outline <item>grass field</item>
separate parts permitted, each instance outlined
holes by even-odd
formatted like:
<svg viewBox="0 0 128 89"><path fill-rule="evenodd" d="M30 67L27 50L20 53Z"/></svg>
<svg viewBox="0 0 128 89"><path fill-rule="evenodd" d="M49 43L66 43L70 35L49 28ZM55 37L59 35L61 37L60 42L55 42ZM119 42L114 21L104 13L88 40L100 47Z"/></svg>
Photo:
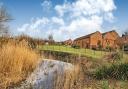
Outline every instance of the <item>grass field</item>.
<svg viewBox="0 0 128 89"><path fill-rule="evenodd" d="M91 76L90 74L93 73L101 68L104 68L104 66L109 67L111 67L113 64L112 62L110 62L104 59L104 55L107 55L108 53L109 52L101 51L95 51L90 49L86 49L80 48L82 49L76 49L69 46L65 46L49 45L43 45L45 46L40 46L39 49L42 50L47 50L60 52L64 52L74 54L90 57L92 58L81 60L84 65L80 66L82 69L80 73L83 73L83 76L82 74L78 77L82 78L82 76L86 79L88 80L83 82L82 80L80 81L84 83L84 87L86 87L81 89L127 89L128 85L128 81L125 81L113 79L105 79L97 80L93 79L91 80L87 78ZM113 63L117 63L115 64L122 63L128 63L128 54L125 54L124 52L123 57L118 63L118 61ZM127 67L125 71L124 69L124 72L127 71ZM99 59L100 60L95 60L95 59ZM105 73L103 72L105 75L106 73L105 71ZM114 72L116 73L118 71ZM87 60L89 61L84 61ZM116 69L117 69L116 67L115 71ZM120 71L122 71L121 69ZM100 73L102 74L102 72ZM79 87L78 89L80 89ZM94 60L96 61L93 61ZM99 64L101 65L98 65Z"/></svg>
<svg viewBox="0 0 128 89"><path fill-rule="evenodd" d="M39 49L42 50L46 50L57 51L70 53L75 54L77 54L81 56L85 56L97 59L99 59L103 58L103 56L107 54L107 52L101 51L97 51L89 49L82 49L84 48L76 49L69 46L63 46L49 45L45 45L43 46L39 46Z"/></svg>

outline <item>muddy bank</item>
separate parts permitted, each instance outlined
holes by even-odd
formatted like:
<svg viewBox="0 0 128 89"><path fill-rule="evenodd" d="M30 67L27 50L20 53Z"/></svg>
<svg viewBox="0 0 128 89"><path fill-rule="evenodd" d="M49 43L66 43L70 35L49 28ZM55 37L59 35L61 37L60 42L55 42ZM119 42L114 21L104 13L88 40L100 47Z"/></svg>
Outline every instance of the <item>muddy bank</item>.
<svg viewBox="0 0 128 89"><path fill-rule="evenodd" d="M79 64L83 70L84 72L85 70L87 74L88 69L90 72L90 68L92 70L97 68L101 66L102 66L103 63L102 60L93 59L89 57L82 56L75 54L68 53L64 52L52 51L44 50L46 51L41 51L41 55L45 56L43 57L49 59L57 60L69 63L74 64Z"/></svg>
<svg viewBox="0 0 128 89"><path fill-rule="evenodd" d="M91 58L83 56L77 54L73 54L64 52L53 51L45 50L44 51L40 51L40 55L43 55L44 58L49 59L59 60L65 62L71 63L75 63L79 61L81 61L81 59L85 59L83 60L87 59L85 60L91 59Z"/></svg>

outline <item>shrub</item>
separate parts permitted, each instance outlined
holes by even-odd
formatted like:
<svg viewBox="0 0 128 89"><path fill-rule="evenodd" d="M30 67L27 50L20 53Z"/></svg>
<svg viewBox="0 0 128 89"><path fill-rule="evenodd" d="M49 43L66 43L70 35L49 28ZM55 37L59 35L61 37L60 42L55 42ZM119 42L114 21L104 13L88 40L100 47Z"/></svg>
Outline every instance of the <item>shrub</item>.
<svg viewBox="0 0 128 89"><path fill-rule="evenodd" d="M125 45L124 47L124 51L128 51L128 45Z"/></svg>
<svg viewBox="0 0 128 89"><path fill-rule="evenodd" d="M101 88L102 86L102 89L109 89L109 85L108 81L103 81L102 84Z"/></svg>
<svg viewBox="0 0 128 89"><path fill-rule="evenodd" d="M97 70L94 75L96 79L107 79L112 78L110 79L124 80L128 80L128 64L126 63L124 64L116 64L115 66L115 64L109 67L107 67L105 66Z"/></svg>
<svg viewBox="0 0 128 89"><path fill-rule="evenodd" d="M14 84L20 81L21 81L27 77L29 73L33 71L33 70L36 66L39 60L39 57L36 52L31 49L27 46L25 42L21 42L18 44L14 44L16 43L12 41L8 41L8 43L3 45L0 49L0 89L3 89L12 84Z"/></svg>
<svg viewBox="0 0 128 89"><path fill-rule="evenodd" d="M111 55L114 62L115 61L120 61L122 57L122 56L120 52L116 52Z"/></svg>
<svg viewBox="0 0 128 89"><path fill-rule="evenodd" d="M32 49L36 48L37 44L37 39L35 39L26 35L21 35L19 36L15 38L13 38L17 40L17 42L26 41L28 46L32 48Z"/></svg>
<svg viewBox="0 0 128 89"><path fill-rule="evenodd" d="M112 47L108 46L107 46L105 50L109 52L114 51L114 49Z"/></svg>
<svg viewBox="0 0 128 89"><path fill-rule="evenodd" d="M72 45L72 49L73 48L79 49L81 47L77 45Z"/></svg>

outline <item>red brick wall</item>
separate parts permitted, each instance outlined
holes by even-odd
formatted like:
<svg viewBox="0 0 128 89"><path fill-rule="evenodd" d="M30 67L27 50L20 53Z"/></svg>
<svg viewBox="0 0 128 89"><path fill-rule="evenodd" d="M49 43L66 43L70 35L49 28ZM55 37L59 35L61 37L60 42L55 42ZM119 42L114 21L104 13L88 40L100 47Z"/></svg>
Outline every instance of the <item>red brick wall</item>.
<svg viewBox="0 0 128 89"><path fill-rule="evenodd" d="M97 32L91 35L89 36L91 37L85 37L85 38L74 41L75 45L77 45L81 47L82 48L91 48L95 46L96 48L99 40L100 42L101 40L101 45L102 43L102 34L99 32Z"/></svg>
<svg viewBox="0 0 128 89"><path fill-rule="evenodd" d="M99 32L98 31L92 34L88 37L87 37L80 39L74 41L74 44L80 46L82 48L97 48L99 46L98 43L100 41L102 47L105 48L108 46L108 43L110 47L115 48L117 47L116 42L117 38L119 37L118 33L114 32L114 31L106 33L107 34L103 35Z"/></svg>
<svg viewBox="0 0 128 89"><path fill-rule="evenodd" d="M103 48L106 48L108 46L112 48L116 48L117 44L116 46L116 39L119 37L118 34L117 34L113 32L111 33L106 33L103 37Z"/></svg>
<svg viewBox="0 0 128 89"><path fill-rule="evenodd" d="M96 34L91 35L90 40L90 48L97 48L98 47L98 43L100 40L102 46L102 34L99 32L94 33Z"/></svg>

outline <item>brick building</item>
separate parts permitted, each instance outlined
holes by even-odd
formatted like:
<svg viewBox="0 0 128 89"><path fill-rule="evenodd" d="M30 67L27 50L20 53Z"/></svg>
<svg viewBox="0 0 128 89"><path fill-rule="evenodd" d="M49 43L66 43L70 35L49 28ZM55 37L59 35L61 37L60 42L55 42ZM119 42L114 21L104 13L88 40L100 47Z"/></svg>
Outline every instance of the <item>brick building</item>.
<svg viewBox="0 0 128 89"><path fill-rule="evenodd" d="M67 40L63 42L65 45L72 45L73 43L74 42L70 39Z"/></svg>
<svg viewBox="0 0 128 89"><path fill-rule="evenodd" d="M114 48L118 48L117 47L116 41L119 37L118 33L114 30L108 32L106 32L102 34L103 39L102 37L103 41L102 39L102 46L103 48L110 47L116 49Z"/></svg>
<svg viewBox="0 0 128 89"><path fill-rule="evenodd" d="M74 40L74 44L80 46L82 48L97 48L100 43L102 43L102 34L98 31L95 32L85 36L83 36Z"/></svg>
<svg viewBox="0 0 128 89"><path fill-rule="evenodd" d="M116 40L116 44L120 47L122 47L124 45L128 45L128 35L122 35L124 36L120 37Z"/></svg>
<svg viewBox="0 0 128 89"><path fill-rule="evenodd" d="M107 32L103 33L103 34L98 31L95 32L85 36L80 37L76 39L75 39L73 44L81 47L82 48L96 48L100 47L104 48L108 47L108 46L112 48L116 48L116 40L119 36L117 32L114 30Z"/></svg>

